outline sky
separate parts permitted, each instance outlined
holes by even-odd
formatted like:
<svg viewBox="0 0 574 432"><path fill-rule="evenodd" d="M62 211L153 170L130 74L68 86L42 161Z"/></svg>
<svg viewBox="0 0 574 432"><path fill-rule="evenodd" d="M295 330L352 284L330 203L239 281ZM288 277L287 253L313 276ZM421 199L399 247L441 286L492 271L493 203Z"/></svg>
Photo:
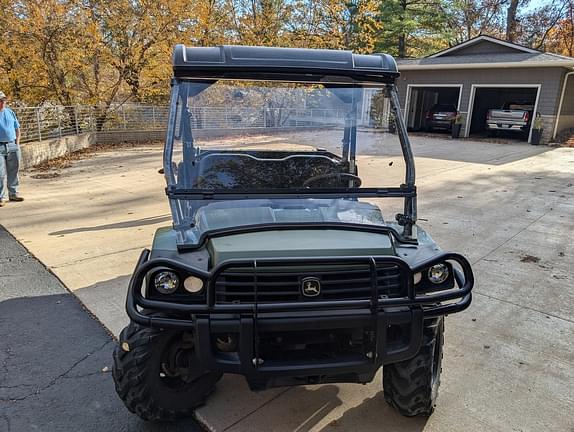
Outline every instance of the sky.
<svg viewBox="0 0 574 432"><path fill-rule="evenodd" d="M530 0L528 6L524 9L528 11L538 8L551 2L552 1L546 0Z"/></svg>

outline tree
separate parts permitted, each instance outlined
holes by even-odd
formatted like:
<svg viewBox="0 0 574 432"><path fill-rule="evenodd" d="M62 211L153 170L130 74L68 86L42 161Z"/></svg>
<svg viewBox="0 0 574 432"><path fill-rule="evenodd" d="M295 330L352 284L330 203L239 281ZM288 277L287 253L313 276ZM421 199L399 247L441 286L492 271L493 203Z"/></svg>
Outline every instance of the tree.
<svg viewBox="0 0 574 432"><path fill-rule="evenodd" d="M289 46L315 48L338 49L350 49L357 52L370 53L376 50L379 35L383 24L379 18L379 0L298 0L294 2L291 22L287 23L288 38Z"/></svg>
<svg viewBox="0 0 574 432"><path fill-rule="evenodd" d="M0 50L2 54L0 58L0 85L15 103L28 104L33 104L38 101L42 101L53 96L51 91L52 87L45 72L41 58L35 54L34 47L29 39L24 36L24 29L21 25L21 19L14 3L8 0L0 0L0 26L3 30L2 38L0 38ZM35 55L30 55L31 51Z"/></svg>
<svg viewBox="0 0 574 432"><path fill-rule="evenodd" d="M289 36L292 46L298 47L336 49L344 49L346 40L346 31L349 20L348 8L345 2L341 0L297 0L294 4L292 19L287 25Z"/></svg>
<svg viewBox="0 0 574 432"><path fill-rule="evenodd" d="M571 55L573 47L572 0L555 0L537 8L527 9L528 0L182 0L163 2L149 0L11 0L0 0L0 25L4 30L0 43L0 85L21 103L34 104L49 102L67 105L82 103L97 107L100 122L105 119L109 110L126 102L163 102L167 100L171 75L171 53L175 42L198 46L210 46L229 43L234 44L343 49L364 53L383 51L402 57L426 55L481 34L488 34L533 47Z"/></svg>
<svg viewBox="0 0 574 432"><path fill-rule="evenodd" d="M504 37L501 30L504 22L502 14L506 0L448 0L444 6L444 12L447 17L448 39L450 46L458 44L482 34L486 34L498 37Z"/></svg>
<svg viewBox="0 0 574 432"><path fill-rule="evenodd" d="M110 51L111 57L111 63L130 89L132 101L140 101L146 96L142 92L142 75L147 67L159 56L166 61L166 48L174 44L185 30L181 25L182 17L188 16L191 7L187 1L156 2L152 0L117 0L113 2L102 0L88 0L87 4L97 18L104 42Z"/></svg>
<svg viewBox="0 0 574 432"><path fill-rule="evenodd" d="M11 39L14 43L16 52L23 47L27 47L27 52L36 57L34 73L40 76L45 76L48 86L44 91L45 97L54 99L62 105L68 106L74 103L74 88L77 84L73 73L81 63L81 57L79 40L81 36L76 20L80 6L75 0L48 0L44 1L34 0L29 0L12 4L11 12L13 19L9 26ZM26 78L34 81L34 75Z"/></svg>
<svg viewBox="0 0 574 432"><path fill-rule="evenodd" d="M556 25L549 30L547 36L545 43L545 48L558 54L574 57L574 1L569 1L563 19L559 21Z"/></svg>
<svg viewBox="0 0 574 432"><path fill-rule="evenodd" d="M288 35L286 31L286 24L290 21L293 10L292 2L285 0L229 0L229 7L232 19L231 22L232 34L240 44L250 45L283 46L288 46Z"/></svg>
<svg viewBox="0 0 574 432"><path fill-rule="evenodd" d="M194 45L199 46L212 46L226 43L230 43L232 39L230 31L231 27L231 20L230 20L232 3L226 0L199 0L194 2L193 9L188 17L183 18L180 22L180 26L184 31L182 35L185 40L191 40Z"/></svg>
<svg viewBox="0 0 574 432"><path fill-rule="evenodd" d="M445 5L442 0L386 0L380 2L379 13L379 18L384 25L377 45L379 49L401 57L412 56L419 56L427 53L438 46L446 33L445 26L448 17L445 13Z"/></svg>
<svg viewBox="0 0 574 432"><path fill-rule="evenodd" d="M516 27L516 34L513 40L536 49L544 50L549 48L553 45L547 46L547 38L553 32L560 32L561 23L568 24L568 15L571 14L573 0L555 0L551 4L542 6L520 16L519 21Z"/></svg>
<svg viewBox="0 0 574 432"><path fill-rule="evenodd" d="M447 8L448 26L451 30L448 38L450 47L482 34L486 34L537 49L544 50L553 50L556 44L548 42L550 35L559 33L560 23L566 23L565 19L570 6L574 0L555 0L534 9L525 9L529 4L529 0L447 0L446 4Z"/></svg>
<svg viewBox="0 0 574 432"><path fill-rule="evenodd" d="M367 1L369 0L359 1L355 0L346 4L347 13L345 15L347 18L347 23L345 27L345 46L353 51L365 53L371 53L377 48L378 38L384 28L384 23L380 18L378 1Z"/></svg>
<svg viewBox="0 0 574 432"><path fill-rule="evenodd" d="M517 15L519 4L524 4L524 1L516 0L510 0L507 10L506 29L506 40L513 42L516 36L516 31L518 23L518 15Z"/></svg>

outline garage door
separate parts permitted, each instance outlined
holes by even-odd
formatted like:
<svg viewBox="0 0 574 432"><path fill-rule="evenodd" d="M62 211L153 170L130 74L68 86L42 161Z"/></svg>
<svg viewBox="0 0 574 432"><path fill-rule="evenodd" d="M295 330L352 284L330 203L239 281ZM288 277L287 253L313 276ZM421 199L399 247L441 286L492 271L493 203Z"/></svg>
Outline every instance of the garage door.
<svg viewBox="0 0 574 432"><path fill-rule="evenodd" d="M410 130L417 131L426 129L427 125L426 118L429 112L435 107L451 107L458 110L460 97L460 92L461 86L414 86L410 85L408 90L407 113L407 125Z"/></svg>
<svg viewBox="0 0 574 432"><path fill-rule="evenodd" d="M486 126L487 114L489 110L515 106L525 109L529 107L533 111L536 103L538 91L538 87L498 87L476 86L472 103L471 119L469 133L470 136L493 135L493 131L487 131ZM510 139L527 140L529 135L529 128L524 134L520 130L510 131L501 130L495 131L498 136ZM531 123L533 113L529 112L529 122Z"/></svg>

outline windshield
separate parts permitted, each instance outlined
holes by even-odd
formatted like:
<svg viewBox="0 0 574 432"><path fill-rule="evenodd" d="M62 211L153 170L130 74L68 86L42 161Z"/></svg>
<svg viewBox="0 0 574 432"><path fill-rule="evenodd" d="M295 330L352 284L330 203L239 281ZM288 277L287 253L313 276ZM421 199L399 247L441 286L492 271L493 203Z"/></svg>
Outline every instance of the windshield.
<svg viewBox="0 0 574 432"><path fill-rule="evenodd" d="M181 230L180 242L194 244L206 232L249 225L307 223L342 223L385 226L380 197L404 197L404 191L400 187L405 181L406 166L387 87L346 84L298 83L271 81L218 81L176 80L172 95L172 107L164 160L165 171L175 227Z"/></svg>

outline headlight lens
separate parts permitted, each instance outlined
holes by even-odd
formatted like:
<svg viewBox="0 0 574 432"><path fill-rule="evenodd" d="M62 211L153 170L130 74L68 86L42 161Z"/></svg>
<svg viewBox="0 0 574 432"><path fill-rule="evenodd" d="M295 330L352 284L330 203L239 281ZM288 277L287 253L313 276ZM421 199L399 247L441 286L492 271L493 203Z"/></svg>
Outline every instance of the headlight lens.
<svg viewBox="0 0 574 432"><path fill-rule="evenodd" d="M193 276L188 276L184 281L184 286L185 290L191 293L197 293L202 290L203 286L203 280L197 277Z"/></svg>
<svg viewBox="0 0 574 432"><path fill-rule="evenodd" d="M179 277L174 272L170 271L161 271L156 274L154 278L154 283L155 289L159 292L163 294L171 294L176 291L179 285Z"/></svg>
<svg viewBox="0 0 574 432"><path fill-rule="evenodd" d="M421 272L417 272L419 273L414 274L414 283L415 285L419 283L421 281L422 277L422 273Z"/></svg>
<svg viewBox="0 0 574 432"><path fill-rule="evenodd" d="M444 282L448 279L449 275L449 270L447 265L440 263L433 266L429 268L427 275L429 280L434 284L440 284Z"/></svg>

